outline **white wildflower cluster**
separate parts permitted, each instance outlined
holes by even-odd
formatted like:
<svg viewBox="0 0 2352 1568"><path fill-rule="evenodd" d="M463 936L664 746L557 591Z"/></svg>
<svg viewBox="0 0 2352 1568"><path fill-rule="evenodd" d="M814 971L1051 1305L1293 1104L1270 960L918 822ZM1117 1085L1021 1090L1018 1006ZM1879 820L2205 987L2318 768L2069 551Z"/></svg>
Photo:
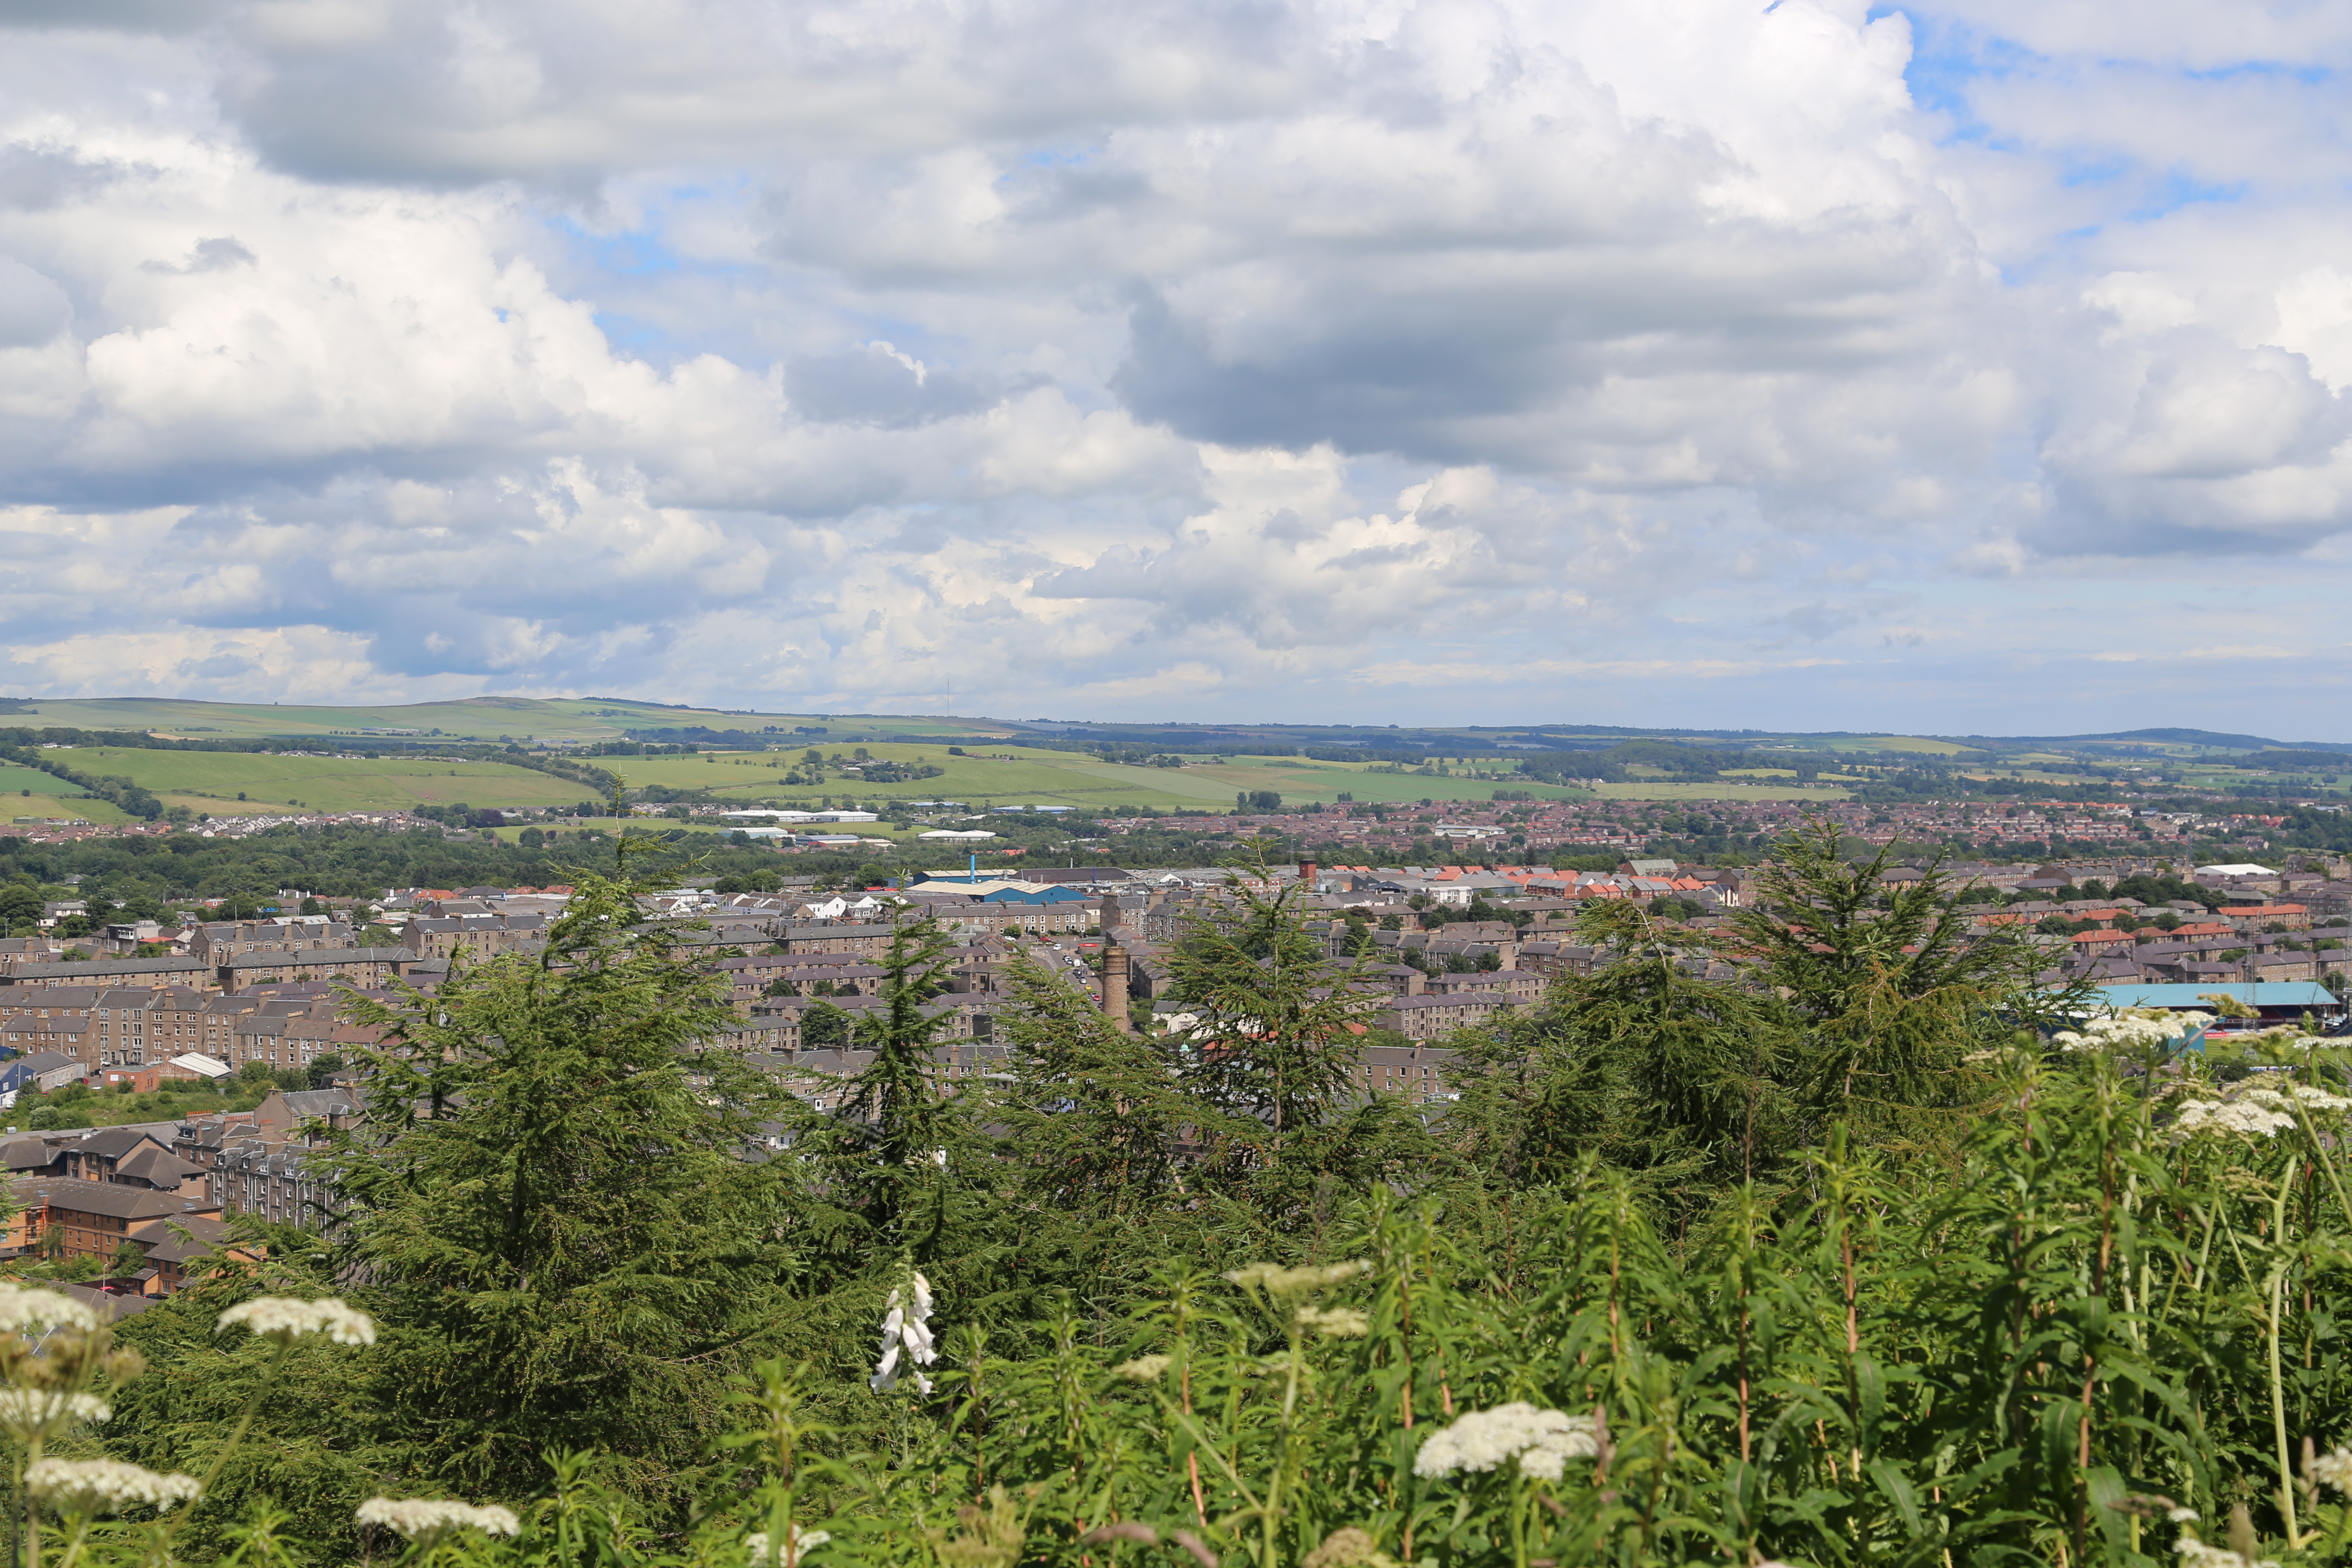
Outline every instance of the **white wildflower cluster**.
<svg viewBox="0 0 2352 1568"><path fill-rule="evenodd" d="M926 1278L919 1271L911 1276L912 1305L902 1305L900 1290L894 1289L887 1299L881 1331L880 1357L869 1384L877 1394L893 1391L900 1379L899 1364L902 1354L919 1365L928 1366L937 1360L935 1341L928 1323L933 1310L933 1299ZM918 1372L912 1377L920 1393L928 1394L933 1391L929 1379Z"/></svg>
<svg viewBox="0 0 2352 1568"><path fill-rule="evenodd" d="M55 1291L0 1284L0 1330L26 1332L61 1327L93 1331L99 1325L99 1318L89 1307Z"/></svg>
<svg viewBox="0 0 2352 1568"><path fill-rule="evenodd" d="M2352 1100L2301 1084L2283 1082L2247 1085L2221 1100L2188 1100L2181 1103L2174 1126L2175 1136L2212 1133L2267 1138L2298 1124L2294 1108L2299 1106L2309 1115L2340 1112L2352 1108Z"/></svg>
<svg viewBox="0 0 2352 1568"><path fill-rule="evenodd" d="M1486 1411L1465 1414L1425 1440L1415 1458L1414 1473L1428 1479L1463 1472L1486 1472L1516 1457L1521 1474L1536 1479L1558 1480L1568 1459L1594 1457L1598 1451L1592 1418L1515 1402Z"/></svg>
<svg viewBox="0 0 2352 1568"><path fill-rule="evenodd" d="M1370 1533L1358 1527L1344 1527L1331 1532L1320 1545L1300 1561L1299 1568L1398 1568L1393 1559L1378 1550L1377 1544Z"/></svg>
<svg viewBox="0 0 2352 1568"><path fill-rule="evenodd" d="M2352 1448L2339 1446L2329 1453L2314 1458L2306 1468L2306 1474L2310 1479L2347 1496L2352 1496Z"/></svg>
<svg viewBox="0 0 2352 1568"><path fill-rule="evenodd" d="M1341 1338L1364 1338L1370 1333L1370 1324L1368 1314L1359 1309L1344 1308L1319 1309L1312 1306L1302 1306L1297 1310L1297 1318L1301 1326L1313 1330L1328 1337Z"/></svg>
<svg viewBox="0 0 2352 1568"><path fill-rule="evenodd" d="M2295 1026L2283 1024L2252 1033L2233 1037L2233 1043L2306 1053L2330 1043L2324 1038L2307 1035Z"/></svg>
<svg viewBox="0 0 2352 1568"><path fill-rule="evenodd" d="M131 1464L107 1460L69 1461L45 1458L27 1467L25 1479L30 1492L68 1516L118 1512L138 1506L161 1508L198 1497L202 1483L184 1474L158 1474Z"/></svg>
<svg viewBox="0 0 2352 1568"><path fill-rule="evenodd" d="M829 1532L822 1531L803 1531L796 1523L787 1526L789 1550L782 1560L795 1563L809 1551L824 1544L831 1540ZM753 1562L763 1564L777 1561L769 1552L771 1537L765 1531L755 1531L747 1536L744 1543Z"/></svg>
<svg viewBox="0 0 2352 1568"><path fill-rule="evenodd" d="M2214 1546L2185 1534L2174 1548L2182 1559L2183 1568L2281 1568L2277 1560L2253 1560L2225 1547Z"/></svg>
<svg viewBox="0 0 2352 1568"><path fill-rule="evenodd" d="M457 1501L418 1499L395 1500L377 1496L362 1504L354 1512L358 1523L384 1527L409 1541L434 1541L463 1530L478 1530L486 1534L511 1536L518 1534L520 1523L512 1511L499 1505L474 1505Z"/></svg>
<svg viewBox="0 0 2352 1568"><path fill-rule="evenodd" d="M1142 1383L1156 1382L1173 1363L1171 1355L1156 1353L1139 1357L1118 1364L1112 1369L1115 1375L1129 1381Z"/></svg>
<svg viewBox="0 0 2352 1568"><path fill-rule="evenodd" d="M323 1333L341 1345L373 1345L376 1328L370 1318L334 1298L308 1301L281 1298L257 1298L235 1305L218 1316L216 1331L242 1326L257 1336L285 1342L308 1334Z"/></svg>
<svg viewBox="0 0 2352 1568"><path fill-rule="evenodd" d="M2064 1051L2137 1049L2171 1044L2214 1022L2211 1015L2201 1013L2178 1014L2157 1008L2126 1008L2089 1019L2080 1030L2060 1031L2053 1036L2053 1042Z"/></svg>
<svg viewBox="0 0 2352 1568"><path fill-rule="evenodd" d="M64 1422L78 1421L101 1425L110 1418L110 1408L101 1398L84 1393L68 1393L28 1387L0 1387L0 1427L21 1441L49 1433Z"/></svg>
<svg viewBox="0 0 2352 1568"><path fill-rule="evenodd" d="M1352 1260L1328 1265L1292 1268L1271 1263L1253 1263L1227 1272L1223 1278L1245 1288L1260 1288L1276 1296L1297 1295L1350 1280L1369 1270L1370 1264L1363 1260Z"/></svg>

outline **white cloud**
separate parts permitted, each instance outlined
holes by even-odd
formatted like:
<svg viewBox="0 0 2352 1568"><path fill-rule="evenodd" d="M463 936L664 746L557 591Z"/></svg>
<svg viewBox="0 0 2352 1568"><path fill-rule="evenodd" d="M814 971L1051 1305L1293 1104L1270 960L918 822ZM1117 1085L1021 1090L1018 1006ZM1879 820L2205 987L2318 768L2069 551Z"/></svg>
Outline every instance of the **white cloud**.
<svg viewBox="0 0 2352 1568"><path fill-rule="evenodd" d="M2127 614L2086 642L2053 625L2044 584L2266 593L2281 556L2301 563L2272 620L2318 616L2352 533L2352 331L2337 68L2352 37L2321 7L2038 6L1965 0L1874 18L1860 2L1401 0L1087 7L1065 1L257 0L210 8L113 4L12 8L0 39L0 650L26 688L382 695L598 688L734 702L1021 709L1323 713L1598 716L1862 723L1855 703L1972 707L2021 667L2069 668L2034 725L2064 728L2074 694L2179 639ZM2242 675L2316 643L2206 641L2188 666L2245 727ZM2176 682L2140 717L2185 722Z"/></svg>

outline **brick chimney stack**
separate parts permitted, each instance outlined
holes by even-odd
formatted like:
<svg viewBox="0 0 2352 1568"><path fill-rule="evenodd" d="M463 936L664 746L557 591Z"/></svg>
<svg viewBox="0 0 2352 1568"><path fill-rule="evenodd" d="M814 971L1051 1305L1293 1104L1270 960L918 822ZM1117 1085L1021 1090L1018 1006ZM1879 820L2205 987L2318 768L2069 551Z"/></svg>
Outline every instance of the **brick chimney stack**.
<svg viewBox="0 0 2352 1568"><path fill-rule="evenodd" d="M1101 1003L1104 1013L1114 1027L1121 1032L1133 1032L1129 1009L1129 956L1125 949L1108 936L1107 928Z"/></svg>

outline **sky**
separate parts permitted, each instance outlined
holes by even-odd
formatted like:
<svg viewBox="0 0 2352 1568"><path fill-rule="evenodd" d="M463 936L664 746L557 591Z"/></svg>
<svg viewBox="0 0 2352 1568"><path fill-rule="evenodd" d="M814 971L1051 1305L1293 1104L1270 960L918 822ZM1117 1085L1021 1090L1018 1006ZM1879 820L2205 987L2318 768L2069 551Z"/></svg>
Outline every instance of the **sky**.
<svg viewBox="0 0 2352 1568"><path fill-rule="evenodd" d="M2018 734L2175 725L2352 741L2352 160L2347 153L2352 5L2290 0L1961 0L1905 7L1819 0L0 0L0 694L396 701L482 694L599 694L740 708L1195 721L1579 722Z"/></svg>

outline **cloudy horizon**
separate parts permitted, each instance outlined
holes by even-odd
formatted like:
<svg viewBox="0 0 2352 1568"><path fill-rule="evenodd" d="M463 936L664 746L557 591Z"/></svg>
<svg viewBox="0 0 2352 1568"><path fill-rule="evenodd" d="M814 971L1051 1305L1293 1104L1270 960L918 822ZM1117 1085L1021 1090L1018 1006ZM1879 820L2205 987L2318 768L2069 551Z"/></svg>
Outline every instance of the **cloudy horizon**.
<svg viewBox="0 0 2352 1568"><path fill-rule="evenodd" d="M2336 607L2352 580L2352 227L2344 92L2352 8L1671 0L1643 7L1473 0L0 0L0 694L379 701L592 692L718 706L1227 721L1515 722L2054 734L2171 725L2351 741L2352 645Z"/></svg>

